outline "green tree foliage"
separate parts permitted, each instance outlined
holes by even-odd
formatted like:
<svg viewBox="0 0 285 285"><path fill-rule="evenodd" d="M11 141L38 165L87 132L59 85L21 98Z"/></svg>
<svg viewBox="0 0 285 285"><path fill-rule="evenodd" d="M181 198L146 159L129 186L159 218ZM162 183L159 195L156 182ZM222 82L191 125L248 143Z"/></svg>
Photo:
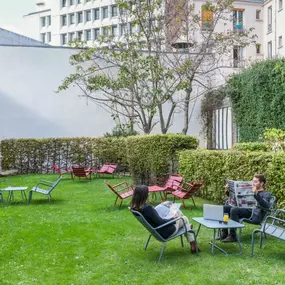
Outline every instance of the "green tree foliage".
<svg viewBox="0 0 285 285"><path fill-rule="evenodd" d="M263 140L263 132L268 128L277 128L285 131L285 75L285 59L268 59L268 60L256 63L249 68L242 72L233 76L229 81L227 86L228 94L231 99L235 117L239 132L239 141L242 142Z"/></svg>

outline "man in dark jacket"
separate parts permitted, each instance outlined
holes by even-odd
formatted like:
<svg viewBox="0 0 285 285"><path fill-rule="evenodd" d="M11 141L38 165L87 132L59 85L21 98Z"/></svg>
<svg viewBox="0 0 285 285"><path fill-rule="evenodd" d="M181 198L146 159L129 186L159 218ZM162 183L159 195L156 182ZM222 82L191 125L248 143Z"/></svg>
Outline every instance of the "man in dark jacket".
<svg viewBox="0 0 285 285"><path fill-rule="evenodd" d="M252 190L254 193L254 197L257 202L257 206L251 209L249 208L242 208L234 207L227 205L224 206L224 213L228 213L230 218L238 223L240 219L245 218L252 218L253 223L260 223L266 213L266 209L269 209L270 205L271 194L265 191L266 177L262 174L255 174L253 180L253 186ZM236 229L230 229L230 234L228 234L228 230L223 230L221 236L223 242L237 242L236 233Z"/></svg>

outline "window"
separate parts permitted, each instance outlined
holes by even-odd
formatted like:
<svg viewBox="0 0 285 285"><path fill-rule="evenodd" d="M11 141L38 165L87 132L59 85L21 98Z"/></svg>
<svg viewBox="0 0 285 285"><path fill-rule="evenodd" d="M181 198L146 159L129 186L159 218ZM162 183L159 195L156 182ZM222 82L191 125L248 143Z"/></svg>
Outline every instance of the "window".
<svg viewBox="0 0 285 285"><path fill-rule="evenodd" d="M62 26L66 26L67 24L67 16L66 15L62 15L61 18L61 20Z"/></svg>
<svg viewBox="0 0 285 285"><path fill-rule="evenodd" d="M235 9L237 10L233 10L233 29L235 32L239 32L243 30L243 14L244 10L242 9Z"/></svg>
<svg viewBox="0 0 285 285"><path fill-rule="evenodd" d="M259 54L260 54L261 46L261 44L257 43L256 46L256 53Z"/></svg>
<svg viewBox="0 0 285 285"><path fill-rule="evenodd" d="M261 18L261 10L256 10L256 20L260 20Z"/></svg>
<svg viewBox="0 0 285 285"><path fill-rule="evenodd" d="M50 43L51 41L51 32L48 32L47 35L47 42Z"/></svg>
<svg viewBox="0 0 285 285"><path fill-rule="evenodd" d="M70 0L70 6L71 6L75 4L75 0Z"/></svg>
<svg viewBox="0 0 285 285"><path fill-rule="evenodd" d="M111 29L112 31L112 36L114 36L114 37L118 36L118 29L117 25L113 25Z"/></svg>
<svg viewBox="0 0 285 285"><path fill-rule="evenodd" d="M106 35L106 37L109 33L109 28L107 27L103 27L102 30L103 35Z"/></svg>
<svg viewBox="0 0 285 285"><path fill-rule="evenodd" d="M202 13L201 17L202 21L202 29L205 30L211 30L213 27L213 12L208 10L207 11L206 5L203 5L202 8Z"/></svg>
<svg viewBox="0 0 285 285"><path fill-rule="evenodd" d="M235 68L242 67L243 67L244 63L243 58L243 47L237 46L235 46L233 50L233 61L234 59L233 65Z"/></svg>
<svg viewBox="0 0 285 285"><path fill-rule="evenodd" d="M75 14L74 13L69 15L69 20L70 24L75 24Z"/></svg>
<svg viewBox="0 0 285 285"><path fill-rule="evenodd" d="M94 20L99 20L100 19L100 15L99 8L95 9L94 10Z"/></svg>
<svg viewBox="0 0 285 285"><path fill-rule="evenodd" d="M272 6L268 7L268 33L271 33L272 31Z"/></svg>
<svg viewBox="0 0 285 285"><path fill-rule="evenodd" d="M121 24L120 27L120 36L122 36L126 34L127 32L127 24Z"/></svg>
<svg viewBox="0 0 285 285"><path fill-rule="evenodd" d="M77 4L81 4L83 1L84 0L77 0Z"/></svg>
<svg viewBox="0 0 285 285"><path fill-rule="evenodd" d="M41 26L44 27L46 26L46 18L45 17L41 17Z"/></svg>
<svg viewBox="0 0 285 285"><path fill-rule="evenodd" d="M66 7L67 5L67 0L62 0L62 7Z"/></svg>
<svg viewBox="0 0 285 285"><path fill-rule="evenodd" d="M77 15L77 23L82 23L83 21L83 13L81 12L80 11Z"/></svg>
<svg viewBox="0 0 285 285"><path fill-rule="evenodd" d="M283 46L283 41L282 36L279 36L278 41L278 48L284 47Z"/></svg>
<svg viewBox="0 0 285 285"><path fill-rule="evenodd" d="M272 41L268 42L268 58L272 58L272 42L270 42Z"/></svg>
<svg viewBox="0 0 285 285"><path fill-rule="evenodd" d="M61 35L61 39L62 45L68 44L67 43L67 34L63 34Z"/></svg>
<svg viewBox="0 0 285 285"><path fill-rule="evenodd" d="M47 25L50 26L51 24L51 16L47 16Z"/></svg>
<svg viewBox="0 0 285 285"><path fill-rule="evenodd" d="M108 7L103 7L102 10L102 18L104 19L109 17L108 14Z"/></svg>
<svg viewBox="0 0 285 285"><path fill-rule="evenodd" d="M86 22L92 21L91 20L91 10L87 10L86 13Z"/></svg>
<svg viewBox="0 0 285 285"><path fill-rule="evenodd" d="M112 17L116 17L117 15L117 7L116 6L112 6L111 9L111 13Z"/></svg>
<svg viewBox="0 0 285 285"><path fill-rule="evenodd" d="M69 33L69 40L70 42L74 41L75 37L75 33L73 32L71 33Z"/></svg>
<svg viewBox="0 0 285 285"><path fill-rule="evenodd" d="M77 34L77 38L82 41L83 39L83 31L78 31Z"/></svg>
<svg viewBox="0 0 285 285"><path fill-rule="evenodd" d="M97 40L100 35L100 29L98 28L96 29L94 29L94 39Z"/></svg>
<svg viewBox="0 0 285 285"><path fill-rule="evenodd" d="M44 44L46 41L46 34L44 33L42 34L41 35L41 40Z"/></svg>
<svg viewBox="0 0 285 285"><path fill-rule="evenodd" d="M91 41L91 30L86 30L85 33L85 37L86 41Z"/></svg>
<svg viewBox="0 0 285 285"><path fill-rule="evenodd" d="M280 11L283 7L283 0L279 0L279 9Z"/></svg>

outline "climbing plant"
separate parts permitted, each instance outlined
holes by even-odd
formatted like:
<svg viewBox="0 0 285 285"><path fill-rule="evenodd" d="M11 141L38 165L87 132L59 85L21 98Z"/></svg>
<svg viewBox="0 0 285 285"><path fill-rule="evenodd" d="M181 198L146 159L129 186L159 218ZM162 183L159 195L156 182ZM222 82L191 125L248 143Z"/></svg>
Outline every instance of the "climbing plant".
<svg viewBox="0 0 285 285"><path fill-rule="evenodd" d="M268 128L277 128L285 131L285 58L282 59L271 59L253 64L252 66L240 73L233 75L228 82L227 87L227 94L231 100L235 118L239 131L239 142L254 141L263 141L263 131Z"/></svg>

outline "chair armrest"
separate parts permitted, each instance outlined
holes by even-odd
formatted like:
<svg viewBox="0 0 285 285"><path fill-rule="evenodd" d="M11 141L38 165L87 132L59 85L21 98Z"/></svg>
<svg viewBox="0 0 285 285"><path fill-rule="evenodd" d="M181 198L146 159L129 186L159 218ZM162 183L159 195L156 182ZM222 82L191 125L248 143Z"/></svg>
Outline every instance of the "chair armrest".
<svg viewBox="0 0 285 285"><path fill-rule="evenodd" d="M159 226L153 229L156 229L154 230L160 229L170 224L172 224L181 219L182 219L183 223L186 229L186 226L184 220L183 221L182 217L177 217L179 218L176 218L168 222L164 223L164 224Z"/></svg>
<svg viewBox="0 0 285 285"><path fill-rule="evenodd" d="M37 185L42 185L51 186L55 183L50 181L44 180L40 180L36 185L37 188L39 186Z"/></svg>
<svg viewBox="0 0 285 285"><path fill-rule="evenodd" d="M113 187L114 188L118 186L120 186L124 184L126 184L126 186L129 186L127 182L125 181L122 182L111 187Z"/></svg>
<svg viewBox="0 0 285 285"><path fill-rule="evenodd" d="M268 220L272 220L272 223L270 224L274 225L275 223L275 221L281 222L281 223L285 224L285 220L283 219L278 218L274 216L267 216L262 226L262 230L263 232L265 231L265 227L267 223Z"/></svg>

